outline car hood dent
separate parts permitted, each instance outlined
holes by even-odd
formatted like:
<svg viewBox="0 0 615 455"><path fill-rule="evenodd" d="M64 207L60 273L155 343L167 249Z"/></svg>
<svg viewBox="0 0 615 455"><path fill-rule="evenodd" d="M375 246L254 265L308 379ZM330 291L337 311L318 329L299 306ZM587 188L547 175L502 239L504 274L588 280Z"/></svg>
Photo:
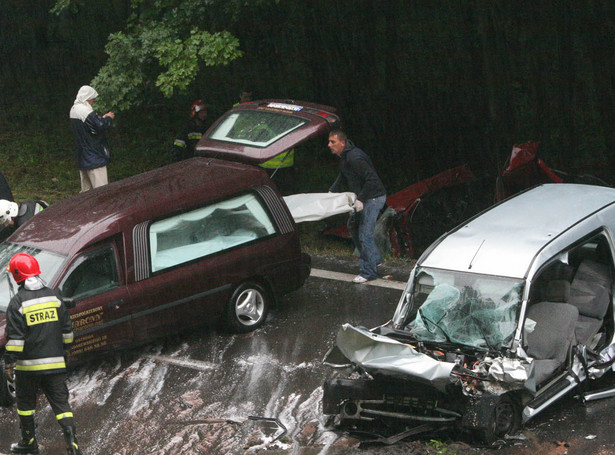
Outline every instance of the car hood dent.
<svg viewBox="0 0 615 455"><path fill-rule="evenodd" d="M446 385L450 383L451 372L455 366L454 363L438 361L417 351L409 345L401 343L388 337L372 333L365 328L355 327L345 323L337 334L337 345L340 350L351 362L362 367L368 371L377 370L410 376L429 383L439 390L444 392Z"/></svg>

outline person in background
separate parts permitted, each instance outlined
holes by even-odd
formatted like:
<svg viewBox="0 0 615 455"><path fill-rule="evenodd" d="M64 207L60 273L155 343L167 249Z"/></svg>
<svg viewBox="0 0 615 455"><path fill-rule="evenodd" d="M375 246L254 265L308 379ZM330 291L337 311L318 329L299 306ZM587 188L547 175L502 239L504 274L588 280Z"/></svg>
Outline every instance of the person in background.
<svg viewBox="0 0 615 455"><path fill-rule="evenodd" d="M374 234L377 218L385 203L386 197L386 190L373 165L372 161L366 153L354 145L342 130L334 130L329 133L328 146L332 153L339 157L339 175L328 191L333 192L341 192L344 187L356 194L355 213L350 215L348 222L348 227L354 243L360 254L360 273L353 279L353 283L364 283L377 278L377 265L383 260L375 242Z"/></svg>
<svg viewBox="0 0 615 455"><path fill-rule="evenodd" d="M8 200L0 199L0 242L5 240L7 238L16 230L28 221L28 220L48 206L46 202L38 200L34 201L26 201L20 204Z"/></svg>
<svg viewBox="0 0 615 455"><path fill-rule="evenodd" d="M101 116L94 111L93 106L98 94L92 87L85 85L80 88L69 115L74 139L76 159L81 181L81 193L104 185L108 184L107 166L110 160L110 152L106 138L106 131L111 127L115 114L110 111Z"/></svg>
<svg viewBox="0 0 615 455"><path fill-rule="evenodd" d="M239 102L234 105L235 106L239 104L246 103L253 101L253 98L252 91L246 89L241 91L240 94L239 98Z"/></svg>
<svg viewBox="0 0 615 455"><path fill-rule="evenodd" d="M38 445L35 435L35 416L38 388L44 393L64 434L68 453L74 455L82 455L75 436L74 418L69 402L69 393L66 383L65 350L69 348L73 341L73 334L70 316L63 302L54 291L46 287L40 276L41 272L38 262L33 256L25 253L19 253L10 258L8 270L20 288L8 304L5 329L7 342L4 355L5 374L9 377L15 375L17 410L19 416L22 439L11 446L11 453L39 454Z"/></svg>
<svg viewBox="0 0 615 455"><path fill-rule="evenodd" d="M194 153L196 145L208 128L206 121L207 115L207 105L203 100L199 99L192 104L190 114L190 120L185 123L173 143L173 157L174 161L180 161L194 156Z"/></svg>
<svg viewBox="0 0 615 455"><path fill-rule="evenodd" d="M0 199L2 199L10 201L14 201L14 198L8 182L2 173L0 173Z"/></svg>

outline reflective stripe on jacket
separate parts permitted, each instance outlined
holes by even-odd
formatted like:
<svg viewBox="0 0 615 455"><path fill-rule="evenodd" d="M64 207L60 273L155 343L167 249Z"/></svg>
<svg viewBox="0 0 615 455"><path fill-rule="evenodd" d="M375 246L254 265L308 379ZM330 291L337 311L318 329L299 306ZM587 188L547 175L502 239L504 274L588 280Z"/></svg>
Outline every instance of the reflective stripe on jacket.
<svg viewBox="0 0 615 455"><path fill-rule="evenodd" d="M15 370L39 374L63 372L66 368L64 350L69 347L73 340L72 326L69 314L65 306L53 290L46 287L34 290L27 289L21 286L18 292L11 300L8 307L6 317L6 334L7 342L5 356L7 363L11 363L17 360Z"/></svg>
<svg viewBox="0 0 615 455"><path fill-rule="evenodd" d="M173 147L174 151L173 154L176 161L189 158L193 156L196 145L208 128L208 124L195 118L189 120L182 128L177 135L177 136L173 143Z"/></svg>
<svg viewBox="0 0 615 455"><path fill-rule="evenodd" d="M283 168L292 167L294 164L294 149L290 149L285 152L278 155L265 162L260 164L261 167L271 169Z"/></svg>

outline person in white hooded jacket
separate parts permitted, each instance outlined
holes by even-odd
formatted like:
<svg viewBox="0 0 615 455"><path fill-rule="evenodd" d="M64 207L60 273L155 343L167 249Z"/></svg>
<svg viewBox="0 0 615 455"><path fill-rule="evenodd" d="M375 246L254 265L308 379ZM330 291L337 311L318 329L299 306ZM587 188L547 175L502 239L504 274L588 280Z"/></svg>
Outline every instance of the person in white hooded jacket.
<svg viewBox="0 0 615 455"><path fill-rule="evenodd" d="M108 184L107 167L110 160L110 153L106 138L106 131L110 128L115 115L111 110L102 116L94 112L93 105L98 95L94 88L86 85L80 88L74 103L70 111L70 120L74 138L77 166L80 172L81 186L81 192Z"/></svg>

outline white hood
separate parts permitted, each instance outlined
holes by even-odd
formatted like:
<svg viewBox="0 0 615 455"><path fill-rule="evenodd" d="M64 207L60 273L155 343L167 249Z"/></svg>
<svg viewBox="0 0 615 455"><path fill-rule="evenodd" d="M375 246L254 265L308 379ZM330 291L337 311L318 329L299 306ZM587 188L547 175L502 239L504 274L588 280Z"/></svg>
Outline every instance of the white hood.
<svg viewBox="0 0 615 455"><path fill-rule="evenodd" d="M98 97L96 90L89 86L85 85L80 88L76 98L72 107L70 111L70 118L78 119L84 122L88 115L94 110L88 101L94 99Z"/></svg>

